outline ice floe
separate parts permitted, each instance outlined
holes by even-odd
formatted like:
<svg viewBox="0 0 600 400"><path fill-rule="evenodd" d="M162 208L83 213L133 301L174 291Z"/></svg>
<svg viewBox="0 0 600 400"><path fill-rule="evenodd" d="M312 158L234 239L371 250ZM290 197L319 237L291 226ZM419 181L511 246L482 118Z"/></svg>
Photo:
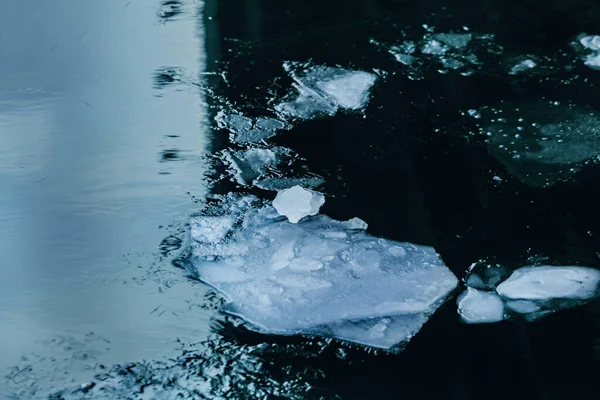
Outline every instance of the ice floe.
<svg viewBox="0 0 600 400"><path fill-rule="evenodd" d="M585 165L598 162L597 157L600 153L600 113L591 107L574 104L565 104L549 100L541 100L526 102L503 102L496 106L472 110L465 112L476 120L479 133L483 136L490 153L506 166L507 170L524 183L532 186L547 187L568 179Z"/></svg>
<svg viewBox="0 0 600 400"><path fill-rule="evenodd" d="M323 66L317 66L294 62L285 62L284 68L294 80L294 84L297 94L291 94L282 102L276 106L276 110L284 116L306 119L310 119L322 115L333 115L340 109L352 111L363 109L367 104L371 88L377 80L377 76L373 73Z"/></svg>
<svg viewBox="0 0 600 400"><path fill-rule="evenodd" d="M307 216L312 216L317 214L320 208L325 202L325 198L323 194L311 190L305 189L298 185L291 188L280 191L273 202L274 208L278 211L280 215L286 216L291 223L296 223L301 219Z"/></svg>
<svg viewBox="0 0 600 400"><path fill-rule="evenodd" d="M580 44L586 49L590 51L584 58L584 63L591 68L596 69L600 69L600 36L596 35L590 35L588 36L584 36L579 39Z"/></svg>
<svg viewBox="0 0 600 400"><path fill-rule="evenodd" d="M600 282L600 270L585 267L565 266L560 267L548 266L538 266L536 267L525 267L517 270L506 280L497 287L497 292L504 298L518 300L545 301L552 299L565 299L586 300L597 296Z"/></svg>
<svg viewBox="0 0 600 400"><path fill-rule="evenodd" d="M509 73L512 75L514 75L527 71L536 67L537 65L533 60L527 59L517 64L512 67Z"/></svg>
<svg viewBox="0 0 600 400"><path fill-rule="evenodd" d="M600 295L600 270L586 267L572 266L527 266L515 270L508 278L498 285L494 292L484 292L470 287L458 298L458 311L461 318L465 323L494 322L502 320L501 313L506 317L519 315L528 320L533 320L560 310L577 306L594 299ZM467 277L467 284L472 281Z"/></svg>
<svg viewBox="0 0 600 400"><path fill-rule="evenodd" d="M295 224L281 217L273 206L263 204L254 197L229 196L218 209L194 217L191 222L192 251L190 260L196 276L222 293L230 301L222 310L246 320L251 328L267 333L321 335L387 349L410 339L457 285L457 279L441 260L433 248L374 237L363 231L366 225L362 220L337 221L323 215L305 218Z"/></svg>
<svg viewBox="0 0 600 400"><path fill-rule="evenodd" d="M504 319L504 304L501 298L496 293L483 291L471 288L467 288L458 298L457 302L459 315L463 321L471 324L480 323L489 323L498 322Z"/></svg>
<svg viewBox="0 0 600 400"><path fill-rule="evenodd" d="M274 118L266 117L262 117L254 119L245 116L235 112L226 112L222 111L216 114L215 119L219 128L229 130L230 134L230 140L234 143L240 144L255 143L259 143L275 135L278 131L288 129L287 125L282 121Z"/></svg>

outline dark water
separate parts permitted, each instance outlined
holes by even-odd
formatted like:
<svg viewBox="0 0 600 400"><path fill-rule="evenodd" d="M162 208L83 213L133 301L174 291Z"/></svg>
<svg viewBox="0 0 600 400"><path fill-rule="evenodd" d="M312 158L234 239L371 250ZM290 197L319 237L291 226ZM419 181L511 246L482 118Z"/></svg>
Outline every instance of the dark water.
<svg viewBox="0 0 600 400"><path fill-rule="evenodd" d="M226 101L251 116L270 115L273 106L267 100L291 87L281 63L291 60L366 70L376 68L389 73L376 85L365 114L339 114L333 117L295 123L292 129L272 139L305 157L309 170L324 177L327 202L322 212L340 220L357 216L368 222L370 233L393 239L432 245L459 278L473 261L484 259L514 267L537 261L600 267L600 166L586 166L568 181L547 188L531 187L512 176L481 141L469 139L476 126L457 111L508 101L535 101L546 96L561 102L575 101L598 109L597 90L600 74L581 65L550 75L521 78L499 73L504 54L493 60L499 65L474 76L425 70L421 80L409 80L399 64L369 41L391 43L424 34L423 25L434 26L437 32L459 31L465 25L473 32L492 34L505 52L574 59L568 45L581 32L598 33L600 5L594 2L472 1L208 1L201 7L195 2L113 2L48 1L46 8L16 1L0 5L0 187L2 278L0 303L3 363L9 367L36 342L60 333L81 337L92 329L116 344L104 363L161 359L170 347L163 343L182 335L188 341L204 339L208 326L208 312L191 312L181 304L203 301L204 288L183 282L162 294L155 294L165 280L142 285L114 284L129 262L181 277L156 247L169 234L181 238L187 213L197 208L190 196L204 196L202 152L230 147L225 131L207 135L211 119ZM600 366L600 306L597 302L581 308L560 312L534 323L511 321L485 326L461 325L452 300L437 312L401 355L371 355L358 349L256 335L228 326L220 331L226 344L208 345L212 352L177 358L168 371L150 361L151 373L130 368L119 376L148 379L174 370L177 377L210 374L205 366L220 359L227 367L210 381L223 398L286 398L286 381L298 398L575 399L597 397ZM111 398L142 398L138 383L123 383ZM273 194L240 187L226 180L212 184L213 193L250 190L268 198ZM250 354L265 362L258 372L236 367ZM176 310L167 321L152 319L156 305ZM158 379L147 387L176 387ZM38 26L34 31L22 22L24 15ZM225 78L200 73L223 70ZM203 398L189 389L183 398ZM581 78L567 85L562 82L575 75Z"/></svg>

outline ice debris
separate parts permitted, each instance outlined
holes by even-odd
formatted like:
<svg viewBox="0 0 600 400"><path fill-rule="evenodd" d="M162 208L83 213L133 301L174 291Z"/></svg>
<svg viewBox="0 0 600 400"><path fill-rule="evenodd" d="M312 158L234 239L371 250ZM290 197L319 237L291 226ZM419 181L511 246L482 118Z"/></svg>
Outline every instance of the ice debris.
<svg viewBox="0 0 600 400"><path fill-rule="evenodd" d="M277 195L273 203L274 208L278 211L280 215L286 216L291 223L296 223L306 216L312 216L317 214L320 208L325 202L325 198L323 194L311 190L305 189L300 186L293 186L292 188L281 190Z"/></svg>
<svg viewBox="0 0 600 400"><path fill-rule="evenodd" d="M475 262L469 267L465 281L468 286L477 289L487 291L492 290L502 281L510 275L510 271L505 267L501 265L487 263L483 261Z"/></svg>
<svg viewBox="0 0 600 400"><path fill-rule="evenodd" d="M596 298L600 295L600 270L586 267L570 266L528 266L515 270L506 280L499 284L494 292L483 292L470 287L458 298L458 312L465 323L494 322L502 320L501 313L506 317L512 315L520 315L529 320L534 320L559 310L577 306Z"/></svg>
<svg viewBox="0 0 600 400"><path fill-rule="evenodd" d="M586 55L584 59L584 63L591 68L596 69L600 69L600 36L596 35L582 36L579 41L583 47L591 51L591 52Z"/></svg>
<svg viewBox="0 0 600 400"><path fill-rule="evenodd" d="M222 129L226 129L230 131L230 140L234 143L240 144L255 143L259 143L275 135L278 131L287 129L287 125L284 122L277 119L266 117L262 117L254 119L247 117L235 112L228 112L220 111L215 118L218 127Z"/></svg>
<svg viewBox="0 0 600 400"><path fill-rule="evenodd" d="M389 349L410 339L457 285L457 279L445 265L433 248L374 237L363 231L367 224L358 219L343 222L321 215L302 219L296 225L282 218L273 206L264 204L253 196L230 196L219 206L191 219L192 248L190 259L193 275L221 292L229 301L222 311L242 318L253 329L264 333L318 335Z"/></svg>
<svg viewBox="0 0 600 400"><path fill-rule="evenodd" d="M480 323L489 323L498 322L504 319L504 305L502 299L496 293L483 291L471 288L467 288L458 298L457 302L459 315L463 321L471 324Z"/></svg>
<svg viewBox="0 0 600 400"><path fill-rule="evenodd" d="M535 62L529 59L527 59L517 64L512 67L509 73L512 75L515 75L519 73L527 71L536 67L537 65Z"/></svg>
<svg viewBox="0 0 600 400"><path fill-rule="evenodd" d="M478 118L475 118L479 132L485 139L489 152L502 163L513 175L526 184L538 187L547 187L568 179L585 165L598 162L597 157L600 153L600 113L592 107L574 104L564 104L549 100L521 102L503 102L493 107L483 107L478 110Z"/></svg>
<svg viewBox="0 0 600 400"><path fill-rule="evenodd" d="M305 119L310 119L322 115L333 115L340 109L354 111L364 108L369 100L369 93L377 78L375 74L364 72L324 66L315 66L294 62L285 62L284 68L294 80L294 86L298 93L287 97L284 101L275 107L281 115Z"/></svg>

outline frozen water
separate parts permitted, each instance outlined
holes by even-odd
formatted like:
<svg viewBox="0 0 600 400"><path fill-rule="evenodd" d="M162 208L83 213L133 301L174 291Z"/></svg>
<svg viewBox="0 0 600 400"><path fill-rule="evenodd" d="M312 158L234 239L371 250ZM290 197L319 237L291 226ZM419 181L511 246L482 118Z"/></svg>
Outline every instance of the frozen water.
<svg viewBox="0 0 600 400"><path fill-rule="evenodd" d="M591 35L580 38L580 43L587 49L592 51L584 57L584 63L591 68L596 69L600 69L600 36L595 35Z"/></svg>
<svg viewBox="0 0 600 400"><path fill-rule="evenodd" d="M323 178L316 176L308 176L306 177L261 177L254 181L255 186L265 190L278 191L298 185L305 187L316 188L323 184L324 182Z"/></svg>
<svg viewBox="0 0 600 400"><path fill-rule="evenodd" d="M265 332L284 334L318 334L385 348L409 339L455 288L457 280L431 247L402 243L371 236L364 231L366 224L357 218L343 223L322 215L306 218L295 224L281 218L272 206L263 206L256 198L231 196L222 204L221 214L214 212L194 217L192 221L192 252L190 260L198 277L224 294L230 302L223 311L244 318L254 329ZM216 238L216 242L206 242L209 237Z"/></svg>
<svg viewBox="0 0 600 400"><path fill-rule="evenodd" d="M529 266L518 269L507 279L496 287L496 292L484 292L469 287L458 299L458 310L464 322L471 323L501 321L500 315L506 310L508 315L521 315L530 322L559 310L580 305L600 295L600 270L585 267L567 266Z"/></svg>
<svg viewBox="0 0 600 400"><path fill-rule="evenodd" d="M569 178L586 164L597 162L596 158L600 151L600 113L591 107L542 100L527 102L504 102L496 107L484 107L479 110L479 116L476 120L480 134L484 137L491 154L506 166L509 171L520 180L529 185L541 187L550 186Z"/></svg>
<svg viewBox="0 0 600 400"><path fill-rule="evenodd" d="M524 267L517 270L505 281L498 286L497 291L503 298L536 301L547 301L553 299L562 299L585 300L595 297L599 294L600 270L585 267L565 266L560 267L546 266L538 266L536 267Z"/></svg>
<svg viewBox="0 0 600 400"><path fill-rule="evenodd" d="M251 149L235 151L228 150L222 151L223 157L223 161L229 166L236 181L242 185L248 185L267 171L267 167L276 166L279 162L279 156L285 153L285 150L278 148L269 149L259 148L249 148Z"/></svg>
<svg viewBox="0 0 600 400"><path fill-rule="evenodd" d="M452 48L458 49L462 49L466 47L470 43L473 38L473 35L469 33L462 34L450 33L442 33L438 34L431 35L433 39L446 45Z"/></svg>
<svg viewBox="0 0 600 400"><path fill-rule="evenodd" d="M292 62L287 62L283 66L294 80L298 94L288 101L284 101L276 107L277 111L285 115L299 118L308 119L323 115L334 115L339 108L346 110L359 110L365 107L369 98L369 93L377 78L373 73L321 66L313 66Z"/></svg>
<svg viewBox="0 0 600 400"><path fill-rule="evenodd" d="M273 202L274 208L282 215L286 216L291 223L296 223L301 219L307 216L312 216L317 214L320 208L325 202L325 197L320 193L305 189L300 186L294 186L294 187L280 191Z"/></svg>
<svg viewBox="0 0 600 400"><path fill-rule="evenodd" d="M513 66L510 71L510 74L514 75L535 68L537 65L533 60L527 59Z"/></svg>
<svg viewBox="0 0 600 400"><path fill-rule="evenodd" d="M248 143L259 143L275 135L277 131L287 129L287 125L283 122L274 118L262 117L255 120L237 113L227 113L220 111L215 118L218 126L231 132L230 139L233 143L245 144Z"/></svg>
<svg viewBox="0 0 600 400"><path fill-rule="evenodd" d="M498 322L504 319L504 305L502 299L495 293L482 291L468 287L457 299L458 309L459 314L464 322L471 323L489 323Z"/></svg>

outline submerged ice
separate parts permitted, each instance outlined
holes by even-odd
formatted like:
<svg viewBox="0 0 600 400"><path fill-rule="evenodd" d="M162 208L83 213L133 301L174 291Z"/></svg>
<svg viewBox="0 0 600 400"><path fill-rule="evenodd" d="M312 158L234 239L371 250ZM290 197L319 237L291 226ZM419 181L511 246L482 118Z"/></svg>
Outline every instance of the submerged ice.
<svg viewBox="0 0 600 400"><path fill-rule="evenodd" d="M573 104L566 104L545 100L526 102L504 102L495 107L484 107L478 110L469 110L468 114L476 120L479 132L485 139L489 152L505 166L507 170L524 183L532 186L543 187L550 186L569 178L586 164L595 163L600 152L600 113L591 107Z"/></svg>
<svg viewBox="0 0 600 400"><path fill-rule="evenodd" d="M291 95L276 107L277 111L285 116L306 119L314 118L320 115L333 115L340 109L354 111L362 109L367 105L370 90L377 78L373 73L322 66L315 66L293 62L284 63L284 68L294 80L294 84L297 94Z"/></svg>
<svg viewBox="0 0 600 400"><path fill-rule="evenodd" d="M457 285L457 279L441 260L433 248L374 237L365 232L366 225L362 220L337 221L323 215L305 218L294 225L285 219L270 205L264 205L255 198L230 196L219 210L196 216L191 220L192 253L191 260L196 276L222 293L229 301L223 311L242 318L254 329L268 333L318 335L337 338L380 348L390 348L411 338Z"/></svg>

